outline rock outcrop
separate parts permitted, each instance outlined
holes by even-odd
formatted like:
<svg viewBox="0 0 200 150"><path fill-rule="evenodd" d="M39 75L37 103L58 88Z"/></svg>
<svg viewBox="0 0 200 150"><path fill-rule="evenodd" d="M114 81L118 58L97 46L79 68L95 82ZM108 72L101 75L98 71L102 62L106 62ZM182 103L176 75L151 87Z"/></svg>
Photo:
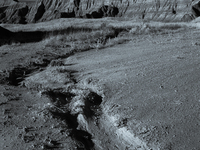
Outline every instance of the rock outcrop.
<svg viewBox="0 0 200 150"><path fill-rule="evenodd" d="M40 19L41 19L45 12L45 6L43 2L41 2L41 3L37 9L36 14L34 16L34 22L36 22Z"/></svg>
<svg viewBox="0 0 200 150"><path fill-rule="evenodd" d="M192 7L192 11L195 16L198 17L200 16L200 0L199 2L193 5Z"/></svg>
<svg viewBox="0 0 200 150"><path fill-rule="evenodd" d="M29 11L29 7L24 3L17 2L15 1L7 0L9 1L5 1L5 3L0 3L0 6L3 6L1 7L0 8L0 22L2 23L16 23L25 24L26 22L26 16ZM10 1L10 5L8 2Z"/></svg>
<svg viewBox="0 0 200 150"><path fill-rule="evenodd" d="M35 22L45 21L60 18L65 18L78 17L91 18L114 17L124 17L140 19L160 21L189 21L195 18L200 16L200 4L199 0L37 0L33 6L28 6L25 4L12 0L4 0L0 2L0 22L18 23Z"/></svg>
<svg viewBox="0 0 200 150"><path fill-rule="evenodd" d="M12 5L17 3L19 1L9 0L1 0L0 3L0 7L3 6L7 6Z"/></svg>

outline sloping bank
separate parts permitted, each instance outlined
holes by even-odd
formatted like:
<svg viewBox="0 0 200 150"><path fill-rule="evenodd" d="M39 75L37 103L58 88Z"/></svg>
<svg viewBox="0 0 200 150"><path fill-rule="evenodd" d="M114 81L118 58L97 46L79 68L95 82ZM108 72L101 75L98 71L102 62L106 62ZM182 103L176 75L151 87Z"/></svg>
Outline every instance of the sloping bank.
<svg viewBox="0 0 200 150"><path fill-rule="evenodd" d="M46 70L27 78L24 82L25 87L36 89L44 95L48 95L52 103L49 108L53 115L58 117L66 122L71 129L71 135L82 145L78 148L89 149L125 149L154 150L158 149L183 150L197 149L200 147L199 140L200 133L199 128L200 91L199 90L199 61L200 57L199 46L199 41L195 40L199 33L198 29L179 28L177 32L173 30L160 34L156 34L138 35L133 38L132 42L103 49L77 53L67 58L51 64Z"/></svg>
<svg viewBox="0 0 200 150"><path fill-rule="evenodd" d="M106 105L106 98L104 93L107 89L106 86L102 85L99 79L90 77L88 77L83 80L79 80L77 75L77 71L67 68L74 65L65 62L65 60L52 61L52 63L45 70L41 72L31 76L26 79L21 83L29 89L36 90L43 96L47 96L51 103L48 108L53 117L57 118L66 123L67 130L72 130L69 134L76 144L78 149L84 149L88 150L95 149L123 149L132 148L148 150L152 146L147 146L147 144L137 137L127 129L126 124L128 120L124 119L121 120L121 116L117 113L115 115L111 115L110 112L116 109L114 104L111 109L110 106L112 105Z"/></svg>

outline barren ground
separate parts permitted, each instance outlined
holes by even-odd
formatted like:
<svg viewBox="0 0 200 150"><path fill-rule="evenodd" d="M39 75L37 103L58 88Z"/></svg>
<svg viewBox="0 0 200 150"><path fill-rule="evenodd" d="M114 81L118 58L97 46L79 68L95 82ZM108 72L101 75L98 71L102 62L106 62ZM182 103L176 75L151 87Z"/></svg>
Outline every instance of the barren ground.
<svg viewBox="0 0 200 150"><path fill-rule="evenodd" d="M117 149L122 150L155 150L159 149L164 150L200 150L200 83L199 79L200 71L200 55L199 28L189 27L182 27L180 28L163 30L159 32L143 32L135 34L125 33L124 37L128 36L129 41L107 47L98 48L80 52L73 53L73 55L67 47L47 45L44 41L33 43L2 45L0 49L0 132L0 148L5 150L42 149L86 149L113 150Z"/></svg>

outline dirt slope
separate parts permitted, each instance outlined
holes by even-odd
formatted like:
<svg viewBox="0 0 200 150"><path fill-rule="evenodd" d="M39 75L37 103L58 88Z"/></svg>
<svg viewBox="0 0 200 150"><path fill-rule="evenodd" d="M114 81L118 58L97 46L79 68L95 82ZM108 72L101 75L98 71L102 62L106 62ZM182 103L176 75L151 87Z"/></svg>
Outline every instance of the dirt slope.
<svg viewBox="0 0 200 150"><path fill-rule="evenodd" d="M67 59L65 63L73 65L66 68L78 71L74 75L81 84L88 82L99 84L105 87L104 91L105 96L103 105L105 117L102 121L108 126L107 131L117 147L109 147L109 149L139 149L184 150L198 150L200 147L199 135L200 137L199 124L200 95L199 82L199 63L200 57L199 46L199 42L191 37L198 37L199 31L189 29L178 33L174 33L154 36L153 35L141 36L136 37L133 41L128 44L123 44L116 47L76 54Z"/></svg>
<svg viewBox="0 0 200 150"><path fill-rule="evenodd" d="M200 103L199 78L200 45L199 38L199 28L187 27L179 24L167 24L160 28L157 21L156 25L150 24L142 25L141 32L136 32L134 27L130 32L124 31L118 35L117 40L121 36L129 37L131 41L125 44L100 49L97 45L93 50L76 53L70 56L72 49L69 42L64 42L65 45L59 44L59 40L54 42L50 40L48 44L44 41L33 43L14 43L10 45L7 44L0 47L0 110L0 146L7 150L16 149L24 150L25 149L35 150L46 149L71 149L102 150L106 149L113 150L125 150L129 149L146 150L199 150L200 144L199 138L200 134L199 127L200 123L199 116ZM83 24L80 19L77 19L77 24ZM6 29L1 29L4 33L9 33ZM75 52L80 45L75 44L75 48ZM85 37L87 33L83 32L81 37ZM98 20L93 20L92 25ZM112 39L106 41L111 43ZM81 40L74 40L78 42Z"/></svg>

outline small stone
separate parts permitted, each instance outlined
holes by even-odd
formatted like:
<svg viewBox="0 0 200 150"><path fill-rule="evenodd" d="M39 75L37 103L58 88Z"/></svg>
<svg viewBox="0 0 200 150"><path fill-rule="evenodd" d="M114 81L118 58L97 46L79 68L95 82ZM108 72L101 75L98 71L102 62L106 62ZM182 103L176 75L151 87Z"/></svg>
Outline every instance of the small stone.
<svg viewBox="0 0 200 150"><path fill-rule="evenodd" d="M36 121L36 117L32 117L34 123Z"/></svg>
<svg viewBox="0 0 200 150"><path fill-rule="evenodd" d="M160 88L163 89L165 87L161 85Z"/></svg>

